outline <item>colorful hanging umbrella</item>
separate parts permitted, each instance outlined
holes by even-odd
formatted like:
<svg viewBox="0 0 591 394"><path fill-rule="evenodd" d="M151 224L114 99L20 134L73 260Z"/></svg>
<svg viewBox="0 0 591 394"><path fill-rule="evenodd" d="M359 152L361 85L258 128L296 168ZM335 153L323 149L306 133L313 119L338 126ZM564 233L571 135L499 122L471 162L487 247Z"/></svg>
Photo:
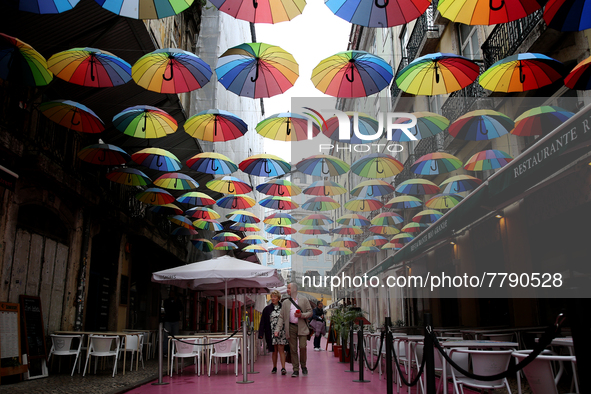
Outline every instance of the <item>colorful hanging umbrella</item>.
<svg viewBox="0 0 591 394"><path fill-rule="evenodd" d="M580 90L591 90L591 56L578 63L565 78L564 82L567 87L571 89Z"/></svg>
<svg viewBox="0 0 591 394"><path fill-rule="evenodd" d="M208 64L194 54L177 48L166 48L156 50L141 57L132 67L132 76L135 82L146 89L154 92L176 94L188 92L198 89L202 87L209 82L212 72Z"/></svg>
<svg viewBox="0 0 591 394"><path fill-rule="evenodd" d="M467 113L460 117L449 126L448 130L450 135L456 138L473 141L477 141L494 139L509 133L514 126L514 122L507 116L499 112L491 110L475 110Z"/></svg>
<svg viewBox="0 0 591 394"><path fill-rule="evenodd" d="M272 225L274 226L269 226L264 230L267 232L271 234L278 235L289 235L293 234L297 232L295 229L290 226L276 225Z"/></svg>
<svg viewBox="0 0 591 394"><path fill-rule="evenodd" d="M274 248L270 248L268 251L269 253L273 255L286 256L292 255L294 253L292 250L285 248L278 247Z"/></svg>
<svg viewBox="0 0 591 394"><path fill-rule="evenodd" d="M393 76L392 67L385 61L379 57L364 51L354 50L338 53L323 60L316 66L312 72L312 81L318 90L328 95L342 98L365 97L377 93L390 85Z"/></svg>
<svg viewBox="0 0 591 394"><path fill-rule="evenodd" d="M54 122L69 129L85 133L101 133L105 129L103 121L89 108L79 103L68 100L55 100L46 102L40 104L38 108L41 113Z"/></svg>
<svg viewBox="0 0 591 394"><path fill-rule="evenodd" d="M185 132L195 138L206 141L215 142L223 142L236 139L243 136L248 131L248 125L241 119L235 115L227 111L214 109L204 111L192 116L185 122L184 127Z"/></svg>
<svg viewBox="0 0 591 394"><path fill-rule="evenodd" d="M146 204L153 205L161 205L171 203L175 200L171 194L165 190L160 188L149 188L135 195L136 199Z"/></svg>
<svg viewBox="0 0 591 394"><path fill-rule="evenodd" d="M6 81L22 83L29 86L44 86L50 83L54 76L48 68L46 59L29 45L14 37L0 33L0 79Z"/></svg>
<svg viewBox="0 0 591 394"><path fill-rule="evenodd" d="M449 53L433 53L417 58L405 67L397 74L396 81L397 86L402 90L408 93L416 95L426 95L430 96L450 93L465 88L474 82L480 73L480 67L473 61L461 56Z"/></svg>
<svg viewBox="0 0 591 394"><path fill-rule="evenodd" d="M404 245L403 244L395 243L388 242L381 247L382 250L397 250L401 249Z"/></svg>
<svg viewBox="0 0 591 394"><path fill-rule="evenodd" d="M330 255L337 255L341 256L345 255L349 255L353 253L349 248L343 247L334 247L328 251L327 254Z"/></svg>
<svg viewBox="0 0 591 394"><path fill-rule="evenodd" d="M188 229L194 229L194 227L192 223L189 219L184 216L180 215L174 215L176 216L169 217L169 221L175 224Z"/></svg>
<svg viewBox="0 0 591 394"><path fill-rule="evenodd" d="M209 231L219 231L223 230L223 226L216 220L212 219L197 219L197 220L193 222L193 224L196 228Z"/></svg>
<svg viewBox="0 0 591 394"><path fill-rule="evenodd" d="M468 0L464 1L444 0L440 0L437 6L438 11L440 11L442 16L454 22L469 25L491 25L510 22L519 19L523 18L541 8L540 2L533 0Z"/></svg>
<svg viewBox="0 0 591 394"><path fill-rule="evenodd" d="M272 196L293 196L297 195L301 193L301 189L296 185L288 180L282 179L275 179L259 185L256 188L257 191L264 194Z"/></svg>
<svg viewBox="0 0 591 394"><path fill-rule="evenodd" d="M245 223L249 223L251 224L258 223L261 221L255 214L245 210L238 210L231 212L225 216L230 220L236 222Z"/></svg>
<svg viewBox="0 0 591 394"><path fill-rule="evenodd" d="M536 53L520 53L500 60L491 65L479 78L480 85L486 89L497 92L522 92L537 89L549 85L562 78L567 74L564 65L560 62L545 55Z"/></svg>
<svg viewBox="0 0 591 394"><path fill-rule="evenodd" d="M335 182L328 180L320 180L312 183L310 186L303 190L303 193L308 195L323 196L329 196L340 195L346 193L347 189Z"/></svg>
<svg viewBox="0 0 591 394"><path fill-rule="evenodd" d="M267 241L264 237L257 235L250 235L245 237L239 242L251 245L257 245L262 244L267 242Z"/></svg>
<svg viewBox="0 0 591 394"><path fill-rule="evenodd" d="M316 225L312 225L314 226L306 226L299 230L298 232L303 234L310 235L316 235L327 234L330 232L324 228L324 227Z"/></svg>
<svg viewBox="0 0 591 394"><path fill-rule="evenodd" d="M235 244L231 242L218 242L214 248L214 250L231 250L238 249L238 246Z"/></svg>
<svg viewBox="0 0 591 394"><path fill-rule="evenodd" d="M154 181L154 185L160 187L167 189L178 190L187 190L196 189L200 186L195 180L187 175L180 173L168 173L160 176Z"/></svg>
<svg viewBox="0 0 591 394"><path fill-rule="evenodd" d="M228 194L245 194L250 192L254 189L247 183L243 181L238 178L230 176L225 176L220 179L214 179L206 183L206 187L211 190L221 193Z"/></svg>
<svg viewBox="0 0 591 394"><path fill-rule="evenodd" d="M416 19L424 13L431 4L430 0L386 0L382 1L376 0L327 0L325 3L332 12L339 17L353 24L369 27L383 28L403 25Z"/></svg>
<svg viewBox="0 0 591 394"><path fill-rule="evenodd" d="M130 64L123 60L108 52L93 48L73 48L53 55L48 59L47 64L50 71L57 77L68 82L79 85L90 87L111 87L124 84L131 80L131 68Z"/></svg>
<svg viewBox="0 0 591 394"><path fill-rule="evenodd" d="M381 131L379 122L375 119L366 114L355 111L345 112L349 120L349 127L348 129L349 135L346 134L345 138L341 138L340 133L340 122L337 116L329 118L326 122L326 127L323 127L323 133L329 138L334 141L353 144L361 144L368 143L375 140L372 137ZM356 126L362 136L369 136L366 138L360 138L354 131Z"/></svg>
<svg viewBox="0 0 591 394"><path fill-rule="evenodd" d="M202 251L205 252L211 252L214 248L214 246L212 242L206 239L201 238L199 239L195 239L191 240L191 242L197 249Z"/></svg>
<svg viewBox="0 0 591 394"><path fill-rule="evenodd" d="M240 170L251 175L265 177L273 177L283 175L291 171L291 165L279 157L268 154L257 154L249 157L241 162L239 165Z"/></svg>
<svg viewBox="0 0 591 394"><path fill-rule="evenodd" d="M428 224L433 223L443 216L444 215L440 212L436 210L423 210L415 215L414 217L413 215L412 221L418 223L426 223Z"/></svg>
<svg viewBox="0 0 591 394"><path fill-rule="evenodd" d="M327 211L336 209L340 207L340 204L330 197L324 196L314 197L307 200L302 206L303 209L311 211Z"/></svg>
<svg viewBox="0 0 591 394"><path fill-rule="evenodd" d="M392 212L385 212L377 215L371 220L371 224L378 226L393 226L402 223L404 220L402 216L396 213Z"/></svg>
<svg viewBox="0 0 591 394"><path fill-rule="evenodd" d="M575 114L555 106L542 106L540 107L533 108L521 114L515 121L515 126L510 132L515 135L523 136L544 135L555 129Z"/></svg>
<svg viewBox="0 0 591 394"><path fill-rule="evenodd" d="M430 225L427 223L421 223L411 222L413 223L409 223L402 227L401 231L405 233L421 232L422 231Z"/></svg>
<svg viewBox="0 0 591 394"><path fill-rule="evenodd" d="M148 19L160 19L178 14L190 7L194 0L94 0L104 8L118 15L135 19L147 20Z"/></svg>
<svg viewBox="0 0 591 394"><path fill-rule="evenodd" d="M354 189L350 191L350 194L357 197L378 197L387 195L392 193L396 190L390 183L380 180L376 179L372 179L359 183Z"/></svg>
<svg viewBox="0 0 591 394"><path fill-rule="evenodd" d="M193 229L189 229L182 227L177 227L171 231L171 234L175 236L191 236L198 235L198 233L197 231Z"/></svg>
<svg viewBox="0 0 591 394"><path fill-rule="evenodd" d="M351 199L345 203L344 207L350 211L359 212L368 212L372 211L377 210L383 207L383 203L379 200L375 198L369 197L361 198L360 196L355 198Z"/></svg>
<svg viewBox="0 0 591 394"><path fill-rule="evenodd" d="M415 112L411 113L416 117L416 126L407 129L410 135L402 130L397 128L392 132L392 141L403 141L405 142L412 141L411 135L418 140L434 136L445 130L451 122L445 117L435 113L425 111L423 112ZM403 124L410 123L412 119L404 118L399 118L393 123L398 124Z"/></svg>
<svg viewBox="0 0 591 394"><path fill-rule="evenodd" d="M195 207L188 209L185 213L185 215L187 215L192 218L197 219L219 219L220 215L214 210L209 208L203 207Z"/></svg>
<svg viewBox="0 0 591 394"><path fill-rule="evenodd" d="M355 247L359 244L355 240L349 237L341 237L337 238L329 244L333 247L343 247L350 248Z"/></svg>
<svg viewBox="0 0 591 394"><path fill-rule="evenodd" d="M164 137L175 132L178 127L177 121L170 115L166 112L155 107L143 105L128 108L119 113L113 118L112 122L116 129L129 136L140 138L148 139Z"/></svg>
<svg viewBox="0 0 591 394"><path fill-rule="evenodd" d="M391 240L392 243L405 244L411 241L415 238L413 235L406 232L401 232L393 237ZM416 224L420 224L418 223L413 223Z"/></svg>
<svg viewBox="0 0 591 394"><path fill-rule="evenodd" d="M316 176L336 176L341 175L349 171L350 166L342 160L333 156L325 155L314 155L302 160L296 164L297 170L305 174Z"/></svg>
<svg viewBox="0 0 591 394"><path fill-rule="evenodd" d="M264 220L264 223L274 225L290 225L296 223L297 221L294 217L287 213L279 212L267 216Z"/></svg>
<svg viewBox="0 0 591 394"><path fill-rule="evenodd" d="M270 23L272 24L291 20L301 14L306 4L306 0L283 0L279 1L261 0L244 1L242 0L213 0L212 3L221 11L232 16L237 19L244 20L254 23Z"/></svg>
<svg viewBox="0 0 591 394"><path fill-rule="evenodd" d="M366 226L370 224L370 221L365 217L361 215L357 214L345 214L337 219L337 223L340 224L344 225L361 226Z"/></svg>
<svg viewBox="0 0 591 394"><path fill-rule="evenodd" d="M361 245L363 246L372 247L378 247L388 243L388 239L382 236L378 235L374 236L370 236L363 240Z"/></svg>
<svg viewBox="0 0 591 394"><path fill-rule="evenodd" d="M390 155L382 153L373 153L357 160L352 164L351 169L352 172L363 177L372 178L385 178L393 176L403 171L404 165Z"/></svg>
<svg viewBox="0 0 591 394"><path fill-rule="evenodd" d="M136 163L151 169L166 172L171 172L181 170L181 163L175 155L163 149L157 148L146 148L131 155L131 159Z"/></svg>
<svg viewBox="0 0 591 394"><path fill-rule="evenodd" d="M376 234L385 235L391 235L399 233L400 231L395 227L387 225L372 225L367 229L371 232Z"/></svg>
<svg viewBox="0 0 591 394"><path fill-rule="evenodd" d="M438 194L425 202L425 206L432 209L436 209L441 210L446 209L450 209L456 205L464 198L456 194Z"/></svg>
<svg viewBox="0 0 591 394"><path fill-rule="evenodd" d="M207 206L215 204L216 201L206 194L201 192L187 192L182 195L176 199L178 202L187 204L195 206Z"/></svg>
<svg viewBox="0 0 591 394"><path fill-rule="evenodd" d="M335 228L330 231L332 234L347 235L358 235L363 233L363 231L360 227L354 226L340 226Z"/></svg>
<svg viewBox="0 0 591 394"><path fill-rule="evenodd" d="M216 234L212 238L212 240L224 242L236 242L241 240L241 237L231 232L224 232Z"/></svg>
<svg viewBox="0 0 591 394"><path fill-rule="evenodd" d="M314 248L307 247L300 249L297 253L297 255L302 256L317 256L323 253L322 252L322 251L318 249Z"/></svg>
<svg viewBox="0 0 591 394"><path fill-rule="evenodd" d="M384 208L389 209L410 209L419 207L422 205L422 201L416 197L408 196L398 196L388 201L384 206Z"/></svg>
<svg viewBox="0 0 591 394"><path fill-rule="evenodd" d="M439 186L441 189L442 193L457 193L469 191L474 189L479 186L483 181L473 176L465 175L457 175L444 180Z"/></svg>
<svg viewBox="0 0 591 394"><path fill-rule="evenodd" d="M183 214L183 210L181 209L177 206L173 204L163 204L165 205L161 205L153 206L149 207L149 211L153 213L165 215L169 216L172 215L179 215Z"/></svg>
<svg viewBox="0 0 591 394"><path fill-rule="evenodd" d="M298 114L289 112L272 115L258 123L255 130L262 136L273 140L294 142L292 141L300 141L309 139L308 132L308 123L311 122L308 118ZM320 132L320 128L313 121L311 124L311 138L316 137Z"/></svg>
<svg viewBox="0 0 591 394"><path fill-rule="evenodd" d="M298 242L290 238L283 237L279 237L274 239L271 241L272 244L283 248L288 248L290 249L297 248L301 245Z"/></svg>
<svg viewBox="0 0 591 394"><path fill-rule="evenodd" d="M293 56L279 47L262 43L245 43L229 49L219 58L216 70L218 81L227 89L238 95L257 99L275 96L284 92L293 86L299 75L299 67Z"/></svg>
<svg viewBox="0 0 591 394"><path fill-rule="evenodd" d="M305 243L303 244L308 245L322 247L326 247L330 246L328 242L326 240L319 238L311 238L303 242Z"/></svg>
<svg viewBox="0 0 591 394"><path fill-rule="evenodd" d="M91 145L80 150L77 155L79 159L89 163L112 166L124 164L130 160L130 156L120 148L114 145L101 143L97 144Z"/></svg>
<svg viewBox="0 0 591 394"><path fill-rule="evenodd" d="M283 197L271 196L259 201L259 205L268 208L272 209L285 210L291 210L295 209L300 206L289 197Z"/></svg>
<svg viewBox="0 0 591 394"><path fill-rule="evenodd" d="M257 232L261 231L260 227L254 224L248 223L242 223L238 222L230 226L230 229L237 231L246 232Z"/></svg>
<svg viewBox="0 0 591 394"><path fill-rule="evenodd" d="M411 169L414 173L424 175L436 175L453 171L462 167L462 162L454 156L443 152L435 152L423 156L414 162Z"/></svg>
<svg viewBox="0 0 591 394"><path fill-rule="evenodd" d="M249 245L242 249L242 250L246 252L257 253L267 253L268 251L264 246L258 245Z"/></svg>
<svg viewBox="0 0 591 394"><path fill-rule="evenodd" d="M358 248L355 253L358 254L376 253L380 251L380 249L376 247L372 246L362 246Z"/></svg>
<svg viewBox="0 0 591 394"><path fill-rule="evenodd" d="M398 193L416 195L435 194L440 192L440 188L435 184L428 180L420 178L412 178L414 179L409 179L401 183L397 186L396 191Z"/></svg>
<svg viewBox="0 0 591 394"><path fill-rule="evenodd" d="M228 158L221 154L213 152L204 152L194 156L187 161L187 166L195 171L210 174L230 174L238 170L238 166Z"/></svg>
<svg viewBox="0 0 591 394"><path fill-rule="evenodd" d="M497 169L503 167L513 160L511 156L505 152L498 150L491 149L479 152L474 155L468 160L464 166L465 169L471 171L484 171Z"/></svg>
<svg viewBox="0 0 591 394"><path fill-rule="evenodd" d="M571 31L582 31L591 28L591 2L587 0L550 0L546 5L544 11L544 19L548 27L564 32Z"/></svg>
<svg viewBox="0 0 591 394"><path fill-rule="evenodd" d="M130 168L118 168L106 174L107 178L112 181L118 183L131 186L145 186L153 182L151 180L147 175L140 171L136 169Z"/></svg>
<svg viewBox="0 0 591 394"><path fill-rule="evenodd" d="M230 209L245 209L253 207L257 203L254 199L246 195L241 195L230 195L223 197L216 201L216 204L220 207Z"/></svg>
<svg viewBox="0 0 591 394"><path fill-rule="evenodd" d="M78 4L79 0L49 0L51 1L43 0L18 0L18 10L23 11L39 14L56 14L71 10Z"/></svg>
<svg viewBox="0 0 591 394"><path fill-rule="evenodd" d="M310 214L305 217L298 222L301 224L307 226L322 226L331 224L335 221L323 214Z"/></svg>

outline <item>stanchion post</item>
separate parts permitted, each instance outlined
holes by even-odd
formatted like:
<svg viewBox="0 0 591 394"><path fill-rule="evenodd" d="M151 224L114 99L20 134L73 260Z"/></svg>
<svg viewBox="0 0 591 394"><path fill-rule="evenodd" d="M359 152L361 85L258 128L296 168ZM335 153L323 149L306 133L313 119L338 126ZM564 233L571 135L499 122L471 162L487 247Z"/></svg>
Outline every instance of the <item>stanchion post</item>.
<svg viewBox="0 0 591 394"><path fill-rule="evenodd" d="M344 371L347 372L358 372L354 370L354 355L353 348L354 344L353 337L354 333L353 328L353 324L352 322L350 326L349 337L349 350L350 358L349 363L350 365L349 370ZM347 358L342 359L345 361L346 359ZM344 350L343 352L344 355ZM343 348L344 349L344 345Z"/></svg>
<svg viewBox="0 0 591 394"><path fill-rule="evenodd" d="M243 380L236 383L241 384L254 383L254 381L249 381L248 378L247 362L248 358L248 352L247 339L248 333L247 329L248 323L248 315L246 315L243 321L243 335L241 343L242 349L242 368Z"/></svg>
<svg viewBox="0 0 591 394"><path fill-rule="evenodd" d="M369 380L364 380L364 357L363 334L363 328L364 324L362 319L359 319L360 328L358 332L358 348L359 370L359 379L353 382L359 382L363 383L370 382Z"/></svg>
<svg viewBox="0 0 591 394"><path fill-rule="evenodd" d="M256 374L260 373L258 371L254 371L255 353L255 344L256 340L254 330L254 324L252 321L250 324L251 334L250 339L251 345L250 347L251 351L249 352L250 358L250 364L251 368L249 373L252 374Z"/></svg>
<svg viewBox="0 0 591 394"><path fill-rule="evenodd" d="M166 385L170 383L168 382L163 382L163 340L164 342L163 335L163 324L161 321L159 324L158 341L159 341L158 352L158 382L154 383L151 384L154 385Z"/></svg>
<svg viewBox="0 0 591 394"><path fill-rule="evenodd" d="M435 375L434 347L433 339L431 338L432 323L433 325L431 313L425 313L424 316L425 327L424 332L425 337L424 342L424 346L423 355L426 359L425 363L426 373L426 388L427 394L436 394Z"/></svg>
<svg viewBox="0 0 591 394"><path fill-rule="evenodd" d="M391 318L386 316L385 321L385 328L386 332L385 337L385 352L386 370L387 390L386 394L393 394L393 386L392 353L392 334L390 330L391 324Z"/></svg>

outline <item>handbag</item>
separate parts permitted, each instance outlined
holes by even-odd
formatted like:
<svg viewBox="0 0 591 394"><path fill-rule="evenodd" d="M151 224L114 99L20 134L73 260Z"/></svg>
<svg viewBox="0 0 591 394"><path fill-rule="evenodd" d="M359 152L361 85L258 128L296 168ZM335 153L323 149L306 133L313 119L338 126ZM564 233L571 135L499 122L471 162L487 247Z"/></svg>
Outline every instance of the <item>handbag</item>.
<svg viewBox="0 0 591 394"><path fill-rule="evenodd" d="M314 329L312 328L307 320L305 320L309 333L307 336L307 340L309 341L314 335ZM289 299L292 304L298 309L301 311L303 311L302 310L296 302L290 297Z"/></svg>

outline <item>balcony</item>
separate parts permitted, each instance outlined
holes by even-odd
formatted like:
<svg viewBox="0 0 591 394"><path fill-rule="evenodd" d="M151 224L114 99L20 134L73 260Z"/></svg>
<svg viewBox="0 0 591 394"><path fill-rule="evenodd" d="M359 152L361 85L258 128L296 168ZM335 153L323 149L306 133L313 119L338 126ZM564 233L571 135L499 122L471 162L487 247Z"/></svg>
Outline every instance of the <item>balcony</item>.
<svg viewBox="0 0 591 394"><path fill-rule="evenodd" d="M467 112L476 108L476 104L479 100L474 99L488 96L489 93L476 81L465 88L450 94L448 98L442 106L442 115L444 116L452 122ZM483 64L480 64L480 75L485 69ZM443 133L446 138L448 134L447 130Z"/></svg>

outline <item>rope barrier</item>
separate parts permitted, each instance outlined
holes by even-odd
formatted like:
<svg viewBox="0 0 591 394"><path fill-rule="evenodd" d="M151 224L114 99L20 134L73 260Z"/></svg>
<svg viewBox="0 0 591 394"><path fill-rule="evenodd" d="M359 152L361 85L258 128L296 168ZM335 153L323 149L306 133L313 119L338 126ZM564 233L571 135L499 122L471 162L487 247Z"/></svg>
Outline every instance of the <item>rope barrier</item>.
<svg viewBox="0 0 591 394"><path fill-rule="evenodd" d="M382 351L385 333L385 331L382 331L380 337L380 346L377 359L373 368L369 366L369 363L366 356L365 352L362 353L364 353L364 357L367 368L372 372L376 370L379 365L380 360L382 355Z"/></svg>
<svg viewBox="0 0 591 394"><path fill-rule="evenodd" d="M401 370L395 350L393 349L392 353L394 358L395 364L399 373L400 378L403 384L410 387L415 386L418 382L423 372L425 364L426 364L426 357L423 357L421 364L421 365L417 374L414 379L410 383L405 379Z"/></svg>
<svg viewBox="0 0 591 394"><path fill-rule="evenodd" d="M183 340L178 338L168 331L168 330L164 329L162 330L164 331L175 340L179 342L191 345L206 346L214 345L228 340L230 339L237 334L240 330L234 331L229 337L222 340L205 344L199 343L195 343L183 341Z"/></svg>

